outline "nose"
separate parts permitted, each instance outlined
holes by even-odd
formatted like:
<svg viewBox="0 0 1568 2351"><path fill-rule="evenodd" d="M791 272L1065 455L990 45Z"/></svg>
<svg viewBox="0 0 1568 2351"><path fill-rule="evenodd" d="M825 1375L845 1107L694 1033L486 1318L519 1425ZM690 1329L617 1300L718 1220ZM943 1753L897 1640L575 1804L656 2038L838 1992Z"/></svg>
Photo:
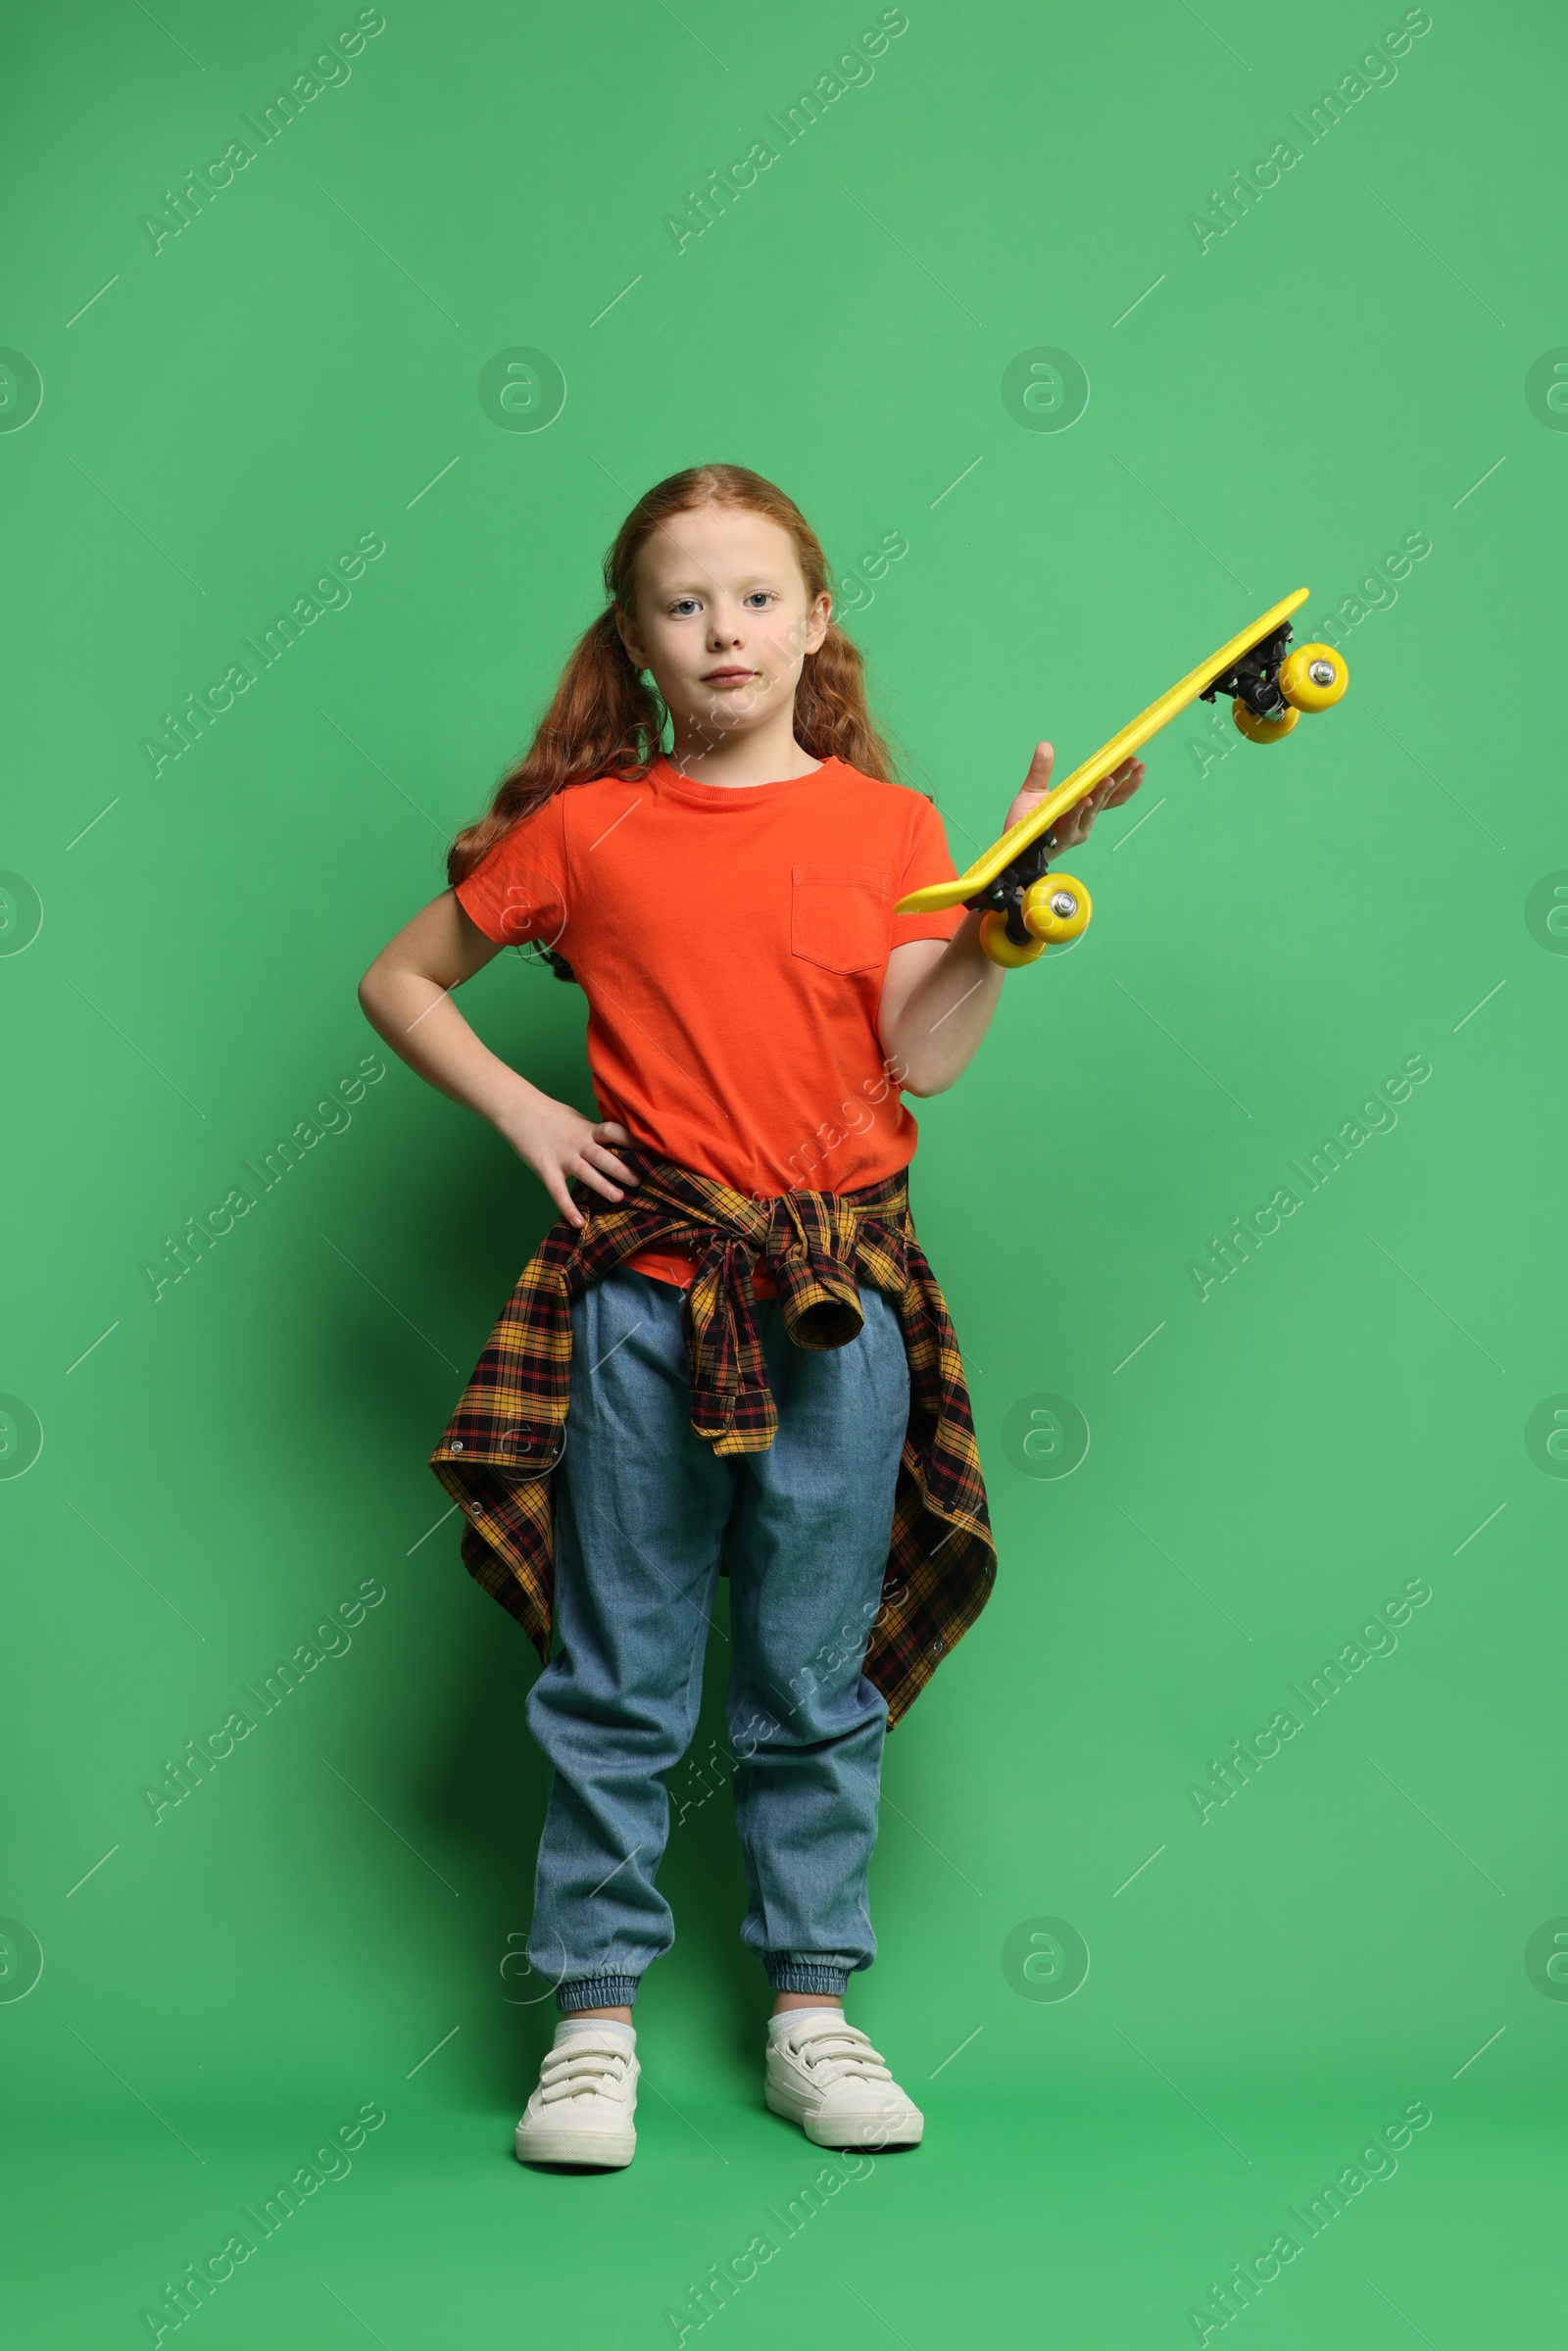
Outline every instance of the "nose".
<svg viewBox="0 0 1568 2351"><path fill-rule="evenodd" d="M710 615L709 640L710 648L717 651L737 646L744 640L738 611L732 606L715 601Z"/></svg>

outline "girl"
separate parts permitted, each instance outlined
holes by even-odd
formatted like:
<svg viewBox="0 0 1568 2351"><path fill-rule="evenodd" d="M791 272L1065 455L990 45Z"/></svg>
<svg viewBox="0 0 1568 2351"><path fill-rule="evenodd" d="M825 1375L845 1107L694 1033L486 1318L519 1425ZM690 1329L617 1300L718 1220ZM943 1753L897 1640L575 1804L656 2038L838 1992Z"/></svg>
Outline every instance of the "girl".
<svg viewBox="0 0 1568 2351"><path fill-rule="evenodd" d="M372 963L359 993L377 1033L423 1077L496 1125L562 1212L514 1293L431 1465L465 1512L465 1563L526 1625L545 1663L526 1717L553 1769L527 1950L554 1983L561 2022L515 2136L520 2159L614 2169L632 2160L637 2076L632 2007L643 1972L673 1943L672 1917L655 1883L668 1829L667 1780L691 1744L718 1573L731 1577L727 1728L750 1903L741 1932L775 1993L763 2067L766 2104L826 2147L916 2144L924 2119L843 2007L848 1979L876 1956L866 1898L884 1736L989 1596L995 1559L956 1343L908 1219L906 1172L917 1131L900 1097L938 1094L962 1073L990 1024L1004 975L980 950L978 914L895 915L900 896L954 873L935 808L902 785L865 707L859 655L834 623L822 547L789 497L745 467L710 464L669 477L638 501L605 561L608 606L580 640L527 756L449 854L451 889L422 909ZM585 991L597 1121L541 1093L479 1042L452 996L507 943L530 943ZM1130 760L1061 825L1064 848L1143 780ZM1017 821L1049 787L1053 747L1042 742L1004 822Z"/></svg>

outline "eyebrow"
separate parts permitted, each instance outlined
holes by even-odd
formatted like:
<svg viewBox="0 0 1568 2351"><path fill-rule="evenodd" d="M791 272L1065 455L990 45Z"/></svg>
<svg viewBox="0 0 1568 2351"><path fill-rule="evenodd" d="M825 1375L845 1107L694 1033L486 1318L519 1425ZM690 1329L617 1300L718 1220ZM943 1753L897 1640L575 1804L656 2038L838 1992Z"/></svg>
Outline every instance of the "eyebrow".
<svg viewBox="0 0 1568 2351"><path fill-rule="evenodd" d="M655 591L662 596L680 596L711 593L716 583L710 581L700 586L683 584L665 585ZM783 583L778 575L759 574L755 575L743 575L747 583L737 591L743 594L752 592L758 587L779 587Z"/></svg>

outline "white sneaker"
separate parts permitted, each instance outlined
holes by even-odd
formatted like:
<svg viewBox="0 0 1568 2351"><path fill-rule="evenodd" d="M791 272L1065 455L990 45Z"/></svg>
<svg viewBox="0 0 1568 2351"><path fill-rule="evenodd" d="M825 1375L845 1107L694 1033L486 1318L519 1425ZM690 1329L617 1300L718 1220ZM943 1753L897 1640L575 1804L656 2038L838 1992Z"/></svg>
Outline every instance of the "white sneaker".
<svg viewBox="0 0 1568 2351"><path fill-rule="evenodd" d="M544 2057L539 2082L515 2130L515 2154L522 2162L623 2168L631 2163L636 2149L635 2112L640 2064L623 2039L613 2033L586 2031L574 2033Z"/></svg>
<svg viewBox="0 0 1568 2351"><path fill-rule="evenodd" d="M896 2082L866 2034L838 2016L803 2011L801 2024L768 2036L764 2094L769 2110L802 2126L810 2141L833 2148L911 2146L923 2137L924 2116Z"/></svg>

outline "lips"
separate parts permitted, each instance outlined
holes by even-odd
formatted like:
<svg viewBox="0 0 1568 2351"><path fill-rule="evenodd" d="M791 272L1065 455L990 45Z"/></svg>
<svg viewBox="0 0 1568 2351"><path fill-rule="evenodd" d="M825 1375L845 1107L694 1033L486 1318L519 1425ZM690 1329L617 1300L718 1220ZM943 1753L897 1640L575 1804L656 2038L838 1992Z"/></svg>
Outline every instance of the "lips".
<svg viewBox="0 0 1568 2351"><path fill-rule="evenodd" d="M760 673L753 670L741 668L726 668L704 674L704 682L714 684L742 683L750 681Z"/></svg>

